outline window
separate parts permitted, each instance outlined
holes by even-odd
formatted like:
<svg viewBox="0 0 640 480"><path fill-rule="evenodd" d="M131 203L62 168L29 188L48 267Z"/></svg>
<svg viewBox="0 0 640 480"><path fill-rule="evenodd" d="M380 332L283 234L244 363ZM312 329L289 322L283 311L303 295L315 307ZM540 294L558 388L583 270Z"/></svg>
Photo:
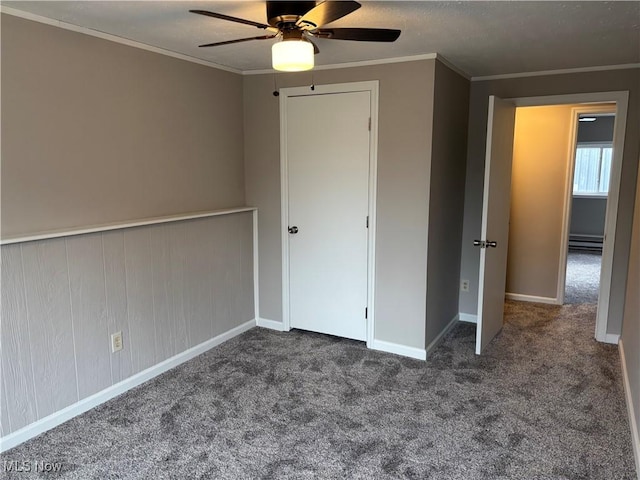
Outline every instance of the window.
<svg viewBox="0 0 640 480"><path fill-rule="evenodd" d="M576 156L574 178L573 195L579 195L605 196L608 194L611 164L613 148L611 144L578 144L576 150Z"/></svg>

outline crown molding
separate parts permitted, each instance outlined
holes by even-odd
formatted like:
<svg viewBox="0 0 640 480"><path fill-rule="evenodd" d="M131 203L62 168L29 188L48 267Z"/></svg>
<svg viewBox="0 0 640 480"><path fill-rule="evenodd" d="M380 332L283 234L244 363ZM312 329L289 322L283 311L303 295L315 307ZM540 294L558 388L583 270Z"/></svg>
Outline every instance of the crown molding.
<svg viewBox="0 0 640 480"><path fill-rule="evenodd" d="M61 21L38 15L2 5L0 5L0 12L9 15L75 32L95 37L136 48L209 67L237 74L243 74L241 70L199 59L194 57L129 39L115 35Z"/></svg>
<svg viewBox="0 0 640 480"><path fill-rule="evenodd" d="M468 73L458 67L453 63L441 54L437 53L436 56L437 60L438 60L450 69L457 73L459 75L470 81L473 78Z"/></svg>
<svg viewBox="0 0 640 480"><path fill-rule="evenodd" d="M629 63L631 64L607 65L564 69L517 73L483 76L471 77L471 81L483 81L509 79L542 76L567 74L578 73L582 73L602 71L617 70L640 68L640 63Z"/></svg>

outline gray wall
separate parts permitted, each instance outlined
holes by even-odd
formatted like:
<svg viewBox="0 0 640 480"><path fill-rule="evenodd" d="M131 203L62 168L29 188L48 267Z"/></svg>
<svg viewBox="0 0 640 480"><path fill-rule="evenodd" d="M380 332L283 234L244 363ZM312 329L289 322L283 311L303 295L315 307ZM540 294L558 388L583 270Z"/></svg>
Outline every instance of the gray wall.
<svg viewBox="0 0 640 480"><path fill-rule="evenodd" d="M570 235L590 235L603 236L605 224L607 199L606 197L595 197L591 198L579 197L574 197L572 200L570 230Z"/></svg>
<svg viewBox="0 0 640 480"><path fill-rule="evenodd" d="M2 162L1 194L2 233L5 237L47 230L244 205L242 90L241 76L74 32L2 14L1 42Z"/></svg>
<svg viewBox="0 0 640 480"><path fill-rule="evenodd" d="M640 176L637 183L637 190L634 215L631 253L628 270L628 277L625 308L622 329L622 341L624 349L625 361L628 372L628 378L635 417L636 427L640 429ZM640 438L640 430L637 438Z"/></svg>
<svg viewBox="0 0 640 480"><path fill-rule="evenodd" d="M379 79L380 91L379 112L376 294L376 339L424 349L426 306L427 223L429 214L429 187L430 183L435 60L420 61L364 67L313 71L313 81L317 84L331 84ZM269 320L282 321L281 246L280 191L279 110L278 98L273 96L274 74L244 76L245 163L247 203L259 208L260 316ZM276 75L275 80L280 87L311 85L311 73ZM323 125L315 125L320 135ZM313 125L313 115L310 111L309 122Z"/></svg>
<svg viewBox="0 0 640 480"><path fill-rule="evenodd" d="M2 233L6 238L35 232L244 205L242 82L241 76L3 14L1 36L2 73ZM1 364L2 374L1 432L3 436L119 382L147 368L253 319L252 213L240 214L2 246ZM110 354L110 334L122 330L125 350Z"/></svg>
<svg viewBox="0 0 640 480"><path fill-rule="evenodd" d="M2 246L1 362L2 436L6 435L123 380L162 361L253 319L253 221L251 212ZM124 350L111 354L110 334L123 331Z"/></svg>
<svg viewBox="0 0 640 480"><path fill-rule="evenodd" d="M484 175L484 154L486 139L488 97L493 94L505 98L566 94L586 92L629 91L629 107L627 119L618 217L610 304L608 333L620 333L626 286L626 277L629 255L633 207L638 167L638 152L640 141L640 69L617 70L471 82L471 87L465 204L461 276L471 280L470 292L460 294L460 310L465 313L476 314L478 301L479 250L473 246L473 240L480 234Z"/></svg>
<svg viewBox="0 0 640 480"><path fill-rule="evenodd" d="M614 125L615 117L613 116L596 116L596 120L592 122L580 122L578 128L578 143L585 142L612 142L613 140Z"/></svg>
<svg viewBox="0 0 640 480"><path fill-rule="evenodd" d="M458 298L459 294L461 250L464 204L464 194L466 159L466 145L469 99L469 81L454 72L440 62L436 61L431 166L431 183L430 187L428 237L426 344L428 346L458 313Z"/></svg>

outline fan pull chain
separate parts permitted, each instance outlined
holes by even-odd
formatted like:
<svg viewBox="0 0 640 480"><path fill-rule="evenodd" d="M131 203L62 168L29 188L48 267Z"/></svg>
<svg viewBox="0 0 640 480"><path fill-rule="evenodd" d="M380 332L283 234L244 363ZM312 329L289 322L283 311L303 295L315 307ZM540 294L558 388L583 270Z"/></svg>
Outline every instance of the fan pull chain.
<svg viewBox="0 0 640 480"><path fill-rule="evenodd" d="M313 73L311 73L311 83L310 87L311 91L315 91L315 85Z"/></svg>
<svg viewBox="0 0 640 480"><path fill-rule="evenodd" d="M277 78L276 74L273 75L274 87L273 96L277 97L280 95L279 92L277 84Z"/></svg>

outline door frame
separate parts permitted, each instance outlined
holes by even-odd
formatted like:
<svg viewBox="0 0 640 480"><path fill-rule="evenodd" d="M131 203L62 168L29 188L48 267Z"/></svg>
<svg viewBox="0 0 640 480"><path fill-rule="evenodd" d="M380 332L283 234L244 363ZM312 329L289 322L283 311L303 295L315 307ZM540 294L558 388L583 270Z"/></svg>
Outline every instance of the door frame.
<svg viewBox="0 0 640 480"><path fill-rule="evenodd" d="M595 339L601 342L618 344L619 335L607 333L614 251L622 165L629 93L628 91L582 93L546 96L509 98L518 107L562 105L597 103L610 103L615 104L615 116L613 146L614 150L613 154L610 177L610 186L605 219L605 241L603 247L599 295L596 318ZM570 214L565 195L565 204L563 210L563 220L566 225ZM558 267L559 273L563 265L561 258ZM565 246L569 246L567 237Z"/></svg>
<svg viewBox="0 0 640 480"><path fill-rule="evenodd" d="M617 116L615 104L594 106L582 105L576 106L571 109L570 143L569 148L566 179L565 194L563 209L563 217L560 261L558 275L558 285L556 297L557 304L561 305L564 304L566 284L566 272L571 219L573 204L573 182L575 174L575 166L576 152L578 140L579 116L582 114L590 114L613 113ZM609 194L607 194L607 203Z"/></svg>
<svg viewBox="0 0 640 480"><path fill-rule="evenodd" d="M367 307L366 330L366 345L370 348L373 342L375 319L375 265L376 249L375 245L376 233L377 164L378 126L379 81L371 81L283 88L279 89L280 131L280 165L281 205L281 241L282 263L282 301L283 331L291 330L290 311L289 244L289 235L285 234L289 221L289 186L287 144L287 103L289 98L303 96L359 92L366 91L370 93L370 111L371 119L369 145L369 169L368 206L369 226L367 234L368 238L367 266Z"/></svg>

